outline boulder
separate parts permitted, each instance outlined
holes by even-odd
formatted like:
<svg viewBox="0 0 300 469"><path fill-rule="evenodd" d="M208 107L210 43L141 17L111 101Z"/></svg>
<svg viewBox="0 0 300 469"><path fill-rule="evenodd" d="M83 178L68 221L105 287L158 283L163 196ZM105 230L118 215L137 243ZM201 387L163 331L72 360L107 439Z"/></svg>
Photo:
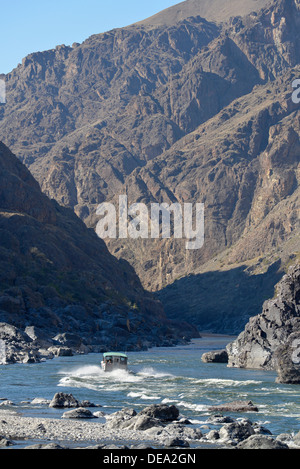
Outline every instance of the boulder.
<svg viewBox="0 0 300 469"><path fill-rule="evenodd" d="M278 449L289 449L288 445L278 440L276 440L269 436L263 435L252 435L246 439L238 444L236 447L238 449L248 449L246 450L253 449L259 450Z"/></svg>
<svg viewBox="0 0 300 469"><path fill-rule="evenodd" d="M79 401L77 399L76 400L72 394L68 394L64 393L60 392L62 393L56 393L49 405L49 407L54 408L64 408L79 407L80 405Z"/></svg>
<svg viewBox="0 0 300 469"><path fill-rule="evenodd" d="M255 432L252 426L248 421L244 422L239 422L237 421L232 423L226 424L220 429L219 434L220 439L229 444L237 444L255 434Z"/></svg>
<svg viewBox="0 0 300 469"><path fill-rule="evenodd" d="M212 424L213 425L223 424L227 423L231 423L235 421L232 417L228 416L224 416L220 414L216 414L218 415L215 415L208 417L207 422Z"/></svg>
<svg viewBox="0 0 300 469"><path fill-rule="evenodd" d="M177 438L172 438L170 439L165 441L165 446L169 448L174 447L184 448L188 448L190 447L189 443L185 440Z"/></svg>
<svg viewBox="0 0 300 469"><path fill-rule="evenodd" d="M124 428L129 425L128 421L132 421L130 420L137 415L136 411L134 409L130 408L124 408L122 410L112 414L106 416L106 420L107 422L106 424L107 428L111 429L115 429Z"/></svg>
<svg viewBox="0 0 300 469"><path fill-rule="evenodd" d="M205 436L207 440L211 441L215 441L220 439L220 436L219 431L215 430L210 430L212 431L208 432Z"/></svg>
<svg viewBox="0 0 300 469"><path fill-rule="evenodd" d="M298 432L294 437L293 441L295 445L300 447L300 432Z"/></svg>
<svg viewBox="0 0 300 469"><path fill-rule="evenodd" d="M58 342L64 346L74 349L78 349L82 346L82 341L81 337L75 334L71 333L64 333L56 335L53 339L53 340L57 342Z"/></svg>
<svg viewBox="0 0 300 469"><path fill-rule="evenodd" d="M202 361L206 363L228 363L228 354L226 350L221 350L219 351L213 351L205 353L202 356Z"/></svg>
<svg viewBox="0 0 300 469"><path fill-rule="evenodd" d="M155 418L150 417L146 415L143 415L139 414L133 418L129 421L125 422L127 423L126 427L130 430L144 431L154 427L161 427L162 425L161 421Z"/></svg>
<svg viewBox="0 0 300 469"><path fill-rule="evenodd" d="M33 405L45 405L49 406L49 405L51 401L47 399L43 398L34 398L30 403Z"/></svg>
<svg viewBox="0 0 300 469"><path fill-rule="evenodd" d="M73 356L73 353L71 348L63 346L52 346L48 348L48 353L52 353L52 354L57 357L66 356L64 357L69 357Z"/></svg>
<svg viewBox="0 0 300 469"><path fill-rule="evenodd" d="M183 425L175 423L170 423L164 427L159 436L160 440L164 441L168 439L178 439L191 441L195 440L199 440L204 436L199 428L187 427Z"/></svg>
<svg viewBox="0 0 300 469"><path fill-rule="evenodd" d="M153 404L143 409L140 413L141 415L145 415L165 422L177 420L179 416L179 411L177 407L173 405L169 406L165 404Z"/></svg>
<svg viewBox="0 0 300 469"><path fill-rule="evenodd" d="M66 412L62 415L63 420L64 419L88 419L97 418L96 416L87 409L82 407L80 407Z"/></svg>

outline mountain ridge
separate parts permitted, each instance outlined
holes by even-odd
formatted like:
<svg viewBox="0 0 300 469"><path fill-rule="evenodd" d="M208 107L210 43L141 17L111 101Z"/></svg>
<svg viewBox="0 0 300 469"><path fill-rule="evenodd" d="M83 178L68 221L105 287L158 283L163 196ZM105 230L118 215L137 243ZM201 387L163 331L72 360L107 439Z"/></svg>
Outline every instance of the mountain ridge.
<svg viewBox="0 0 300 469"><path fill-rule="evenodd" d="M94 227L97 221L95 214L98 204L104 201L113 201L116 194L128 192L131 201L192 202L196 196L206 203L208 216L207 235L208 243L200 253L187 254L173 241L145 246L141 243L108 242L111 252L133 265L146 289L157 291L173 315L180 317L182 311L174 310L174 290L168 288L178 279L198 275L206 271L221 272L245 265L244 272L265 272L280 259L278 270L282 268L298 250L298 149L299 143L298 112L291 102L291 81L300 70L299 1L277 0L258 9L257 13L227 18L225 23L214 23L195 14L179 21L170 15L170 24L136 25L93 36L80 45L60 46L53 50L28 56L19 67L7 75L7 105L0 107L0 136L29 168L47 195L73 210L90 227ZM185 317L197 322L197 291L196 287L192 310L186 305ZM254 301L252 310L241 304L236 315L254 314L261 308ZM271 268L266 295L275 284L277 276ZM207 312L204 305L200 305L202 321ZM188 0L184 5L192 8L196 3ZM235 282L235 274L227 277ZM246 4L252 10L253 1ZM244 105L248 110L248 116L243 110Z"/></svg>

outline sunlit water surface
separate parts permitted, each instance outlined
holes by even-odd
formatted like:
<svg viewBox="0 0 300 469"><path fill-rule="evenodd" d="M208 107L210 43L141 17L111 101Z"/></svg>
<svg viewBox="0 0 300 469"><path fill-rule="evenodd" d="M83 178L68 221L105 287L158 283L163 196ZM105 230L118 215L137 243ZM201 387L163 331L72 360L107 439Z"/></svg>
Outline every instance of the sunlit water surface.
<svg viewBox="0 0 300 469"><path fill-rule="evenodd" d="M202 354L208 351L224 348L231 338L222 336L215 337L209 336L192 341L190 345L171 348L157 348L142 352L129 352L129 371L117 371L105 374L100 367L101 355L93 354L59 358L38 364L0 366L0 398L7 398L16 404L13 408L24 416L59 417L63 411L43 406L32 406L29 401L37 397L50 399L58 392L72 393L78 400L89 400L96 404L102 404L104 413L111 413L126 407L131 407L138 411L151 403L161 403L174 404L179 408L181 415L190 419L194 425L200 426L205 424L209 415L208 407L236 400L250 400L259 407L259 413L249 413L229 414L234 417L246 417L263 424L275 435L288 432L295 433L300 430L300 412L299 385L283 385L275 382L276 376L275 372L247 370L228 368L226 364L204 364L201 359Z"/></svg>

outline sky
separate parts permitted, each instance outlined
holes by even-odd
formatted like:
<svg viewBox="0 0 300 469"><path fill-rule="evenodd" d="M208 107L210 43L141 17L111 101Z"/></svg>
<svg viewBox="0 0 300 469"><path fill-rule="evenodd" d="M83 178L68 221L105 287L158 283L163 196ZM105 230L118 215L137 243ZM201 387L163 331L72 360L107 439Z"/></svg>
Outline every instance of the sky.
<svg viewBox="0 0 300 469"><path fill-rule="evenodd" d="M24 57L33 52L42 51L52 49L61 44L71 45L75 42L82 42L93 34L101 33L112 29L126 26L149 17L162 10L178 3L183 0L149 0L145 2L137 0L27 0L0 0L0 16L1 20L0 37L0 74L12 71Z"/></svg>

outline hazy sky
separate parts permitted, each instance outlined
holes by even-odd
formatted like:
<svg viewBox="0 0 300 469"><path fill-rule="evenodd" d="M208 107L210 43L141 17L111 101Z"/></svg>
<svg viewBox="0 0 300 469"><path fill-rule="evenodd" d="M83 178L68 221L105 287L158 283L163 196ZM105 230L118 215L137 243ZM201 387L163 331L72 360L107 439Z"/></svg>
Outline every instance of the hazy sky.
<svg viewBox="0 0 300 469"><path fill-rule="evenodd" d="M0 15L1 19L0 36L1 43L0 66L0 73L8 73L20 63L23 57L33 52L51 49L60 44L72 45L73 42L82 42L91 35L107 31L116 28L125 26L144 19L162 10L180 2L182 0L149 0L145 2L136 0L19 0L0 0Z"/></svg>

